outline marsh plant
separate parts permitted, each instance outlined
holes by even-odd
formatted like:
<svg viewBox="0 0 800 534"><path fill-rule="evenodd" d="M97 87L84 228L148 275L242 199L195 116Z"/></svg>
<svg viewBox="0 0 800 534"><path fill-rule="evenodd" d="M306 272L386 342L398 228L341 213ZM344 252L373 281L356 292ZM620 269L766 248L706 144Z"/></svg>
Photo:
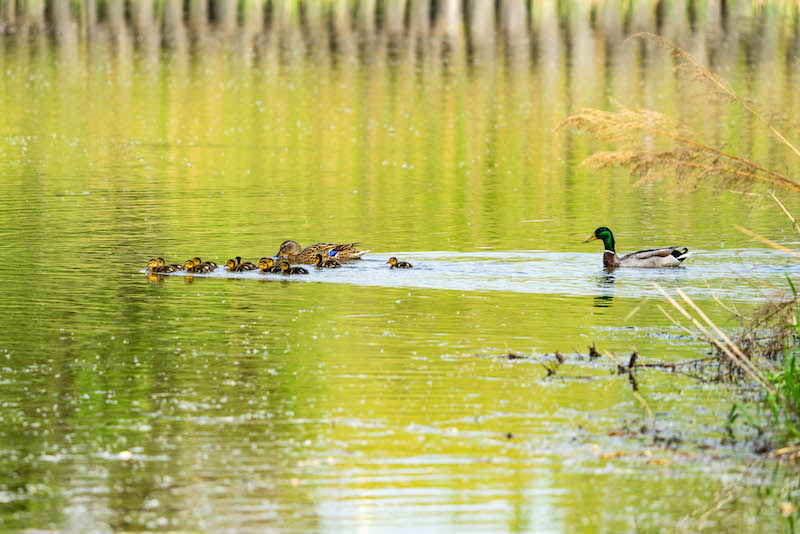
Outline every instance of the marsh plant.
<svg viewBox="0 0 800 534"><path fill-rule="evenodd" d="M735 423L742 421L756 430L763 448L776 455L795 460L800 459L800 375L796 356L800 348L800 313L796 288L787 275L789 290L777 297L768 298L748 316L729 308L740 320L740 330L735 336L729 337L681 290L676 290L683 304L674 299L661 287L655 286L683 318L677 321L666 309L661 309L676 325L704 338L713 345L717 364L728 372L717 374L746 387L755 385L760 401L758 411L749 410L745 404L736 403L730 413L727 426L732 436ZM616 111L584 109L564 120L560 127L585 132L614 148L608 151L597 151L581 164L600 169L615 167L627 168L637 185L672 176L687 185L697 186L707 182L723 188L760 185L792 194L800 193L800 183L787 175L757 161L753 154L741 154L730 146L708 142L697 132L676 118L650 109L630 109L615 101ZM690 54L671 42L654 34L638 33L628 39L653 43L671 55L678 78L698 89L700 97L709 101L721 101L738 107L743 115L768 132L790 160L800 157L800 150L789 139L780 125L788 121L737 94L723 78L707 69ZM747 235L800 260L800 254L746 229L736 227ZM770 192L770 196L787 215L795 229L800 233L800 226L774 193ZM692 327L686 328L681 321L688 321Z"/></svg>

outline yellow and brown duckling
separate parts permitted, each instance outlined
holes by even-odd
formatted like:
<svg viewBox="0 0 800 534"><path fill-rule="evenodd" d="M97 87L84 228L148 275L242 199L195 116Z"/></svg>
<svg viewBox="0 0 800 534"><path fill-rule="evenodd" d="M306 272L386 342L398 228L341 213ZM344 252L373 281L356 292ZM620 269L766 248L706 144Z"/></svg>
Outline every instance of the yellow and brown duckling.
<svg viewBox="0 0 800 534"><path fill-rule="evenodd" d="M403 261L398 261L396 257L392 257L385 263L390 264L390 269L396 268L403 269L407 269L413 267L410 263Z"/></svg>
<svg viewBox="0 0 800 534"><path fill-rule="evenodd" d="M284 257L290 262L296 263L311 264L315 263L315 255L320 254L326 257L344 261L358 259L368 251L361 251L355 248L357 243L342 244L322 243L317 243L309 246L304 249L296 242L291 240L283 241L276 256Z"/></svg>
<svg viewBox="0 0 800 534"><path fill-rule="evenodd" d="M280 273L281 271L280 266L276 265L274 259L269 257L263 257L259 262L258 266L262 273Z"/></svg>
<svg viewBox="0 0 800 534"><path fill-rule="evenodd" d="M179 264L167 264L163 258L157 258L158 266L163 270L160 272L174 272L183 269L183 266Z"/></svg>
<svg viewBox="0 0 800 534"><path fill-rule="evenodd" d="M183 267L179 265L167 265L163 258L149 260L148 265L148 271L152 273L171 273L179 270Z"/></svg>
<svg viewBox="0 0 800 534"><path fill-rule="evenodd" d="M309 274L309 271L304 268L300 267L293 267L287 262L283 260L280 264L281 273L285 275L304 274Z"/></svg>
<svg viewBox="0 0 800 534"><path fill-rule="evenodd" d="M210 266L212 270L217 268L218 264L212 261L209 261L203 262L200 257L194 257L192 260L195 266L204 265Z"/></svg>
<svg viewBox="0 0 800 534"><path fill-rule="evenodd" d="M253 270L258 268L256 265L250 262L242 262L241 256L234 259L229 259L226 263L225 267L227 268L229 272L240 272Z"/></svg>
<svg viewBox="0 0 800 534"><path fill-rule="evenodd" d="M198 264L192 260L188 260L184 262L184 266L185 270L189 273L208 273L213 271L215 269L210 265L202 262Z"/></svg>
<svg viewBox="0 0 800 534"><path fill-rule="evenodd" d="M334 259L330 258L325 258L320 254L316 254L314 257L314 265L318 268L339 268L342 266L341 263Z"/></svg>
<svg viewBox="0 0 800 534"><path fill-rule="evenodd" d="M259 267L251 262L243 262L241 257L236 256L235 261L236 259L236 264L240 271L248 271L257 269Z"/></svg>

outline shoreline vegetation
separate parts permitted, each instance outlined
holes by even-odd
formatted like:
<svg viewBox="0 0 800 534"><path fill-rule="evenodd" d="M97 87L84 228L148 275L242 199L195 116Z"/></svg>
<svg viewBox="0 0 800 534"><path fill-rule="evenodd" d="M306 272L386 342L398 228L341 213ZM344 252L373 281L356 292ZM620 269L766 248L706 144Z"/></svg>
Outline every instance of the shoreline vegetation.
<svg viewBox="0 0 800 534"><path fill-rule="evenodd" d="M717 326L700 307L679 288L675 289L680 301L655 282L654 287L672 306L657 306L674 324L691 335L709 341L716 365L728 367L728 382L741 385L743 394L754 388L758 391L755 412L746 401L734 403L725 426L733 439L738 423L756 430L756 451L800 464L800 373L796 357L800 350L800 309L796 287L787 274L786 279L790 292L772 297L764 295L762 304L748 316L717 301L739 320L740 328L736 335L730 336ZM720 188L765 186L793 194L800 192L800 182L728 146L715 146L677 119L650 109L629 109L617 103L617 111L586 109L565 119L559 127L587 133L613 150L596 151L581 164L598 169L619 167L627 169L637 185L671 176L692 187L709 181ZM771 135L789 158L800 157L800 151L778 124L790 121L775 111L760 108L758 104L741 97L719 76L702 65L692 55L666 39L655 34L642 33L631 36L629 40L654 44L671 54L678 78L700 89L699 99L722 100L738 106ZM800 257L796 252L742 227L736 226L741 232L794 258ZM794 228L800 232L796 221L774 192L763 198L771 198L788 217Z"/></svg>

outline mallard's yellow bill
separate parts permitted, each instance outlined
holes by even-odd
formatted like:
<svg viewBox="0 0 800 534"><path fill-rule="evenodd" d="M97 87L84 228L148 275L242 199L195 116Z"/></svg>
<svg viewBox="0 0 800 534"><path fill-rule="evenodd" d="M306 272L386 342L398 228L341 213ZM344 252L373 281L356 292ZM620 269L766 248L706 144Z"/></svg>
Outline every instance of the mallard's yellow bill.
<svg viewBox="0 0 800 534"><path fill-rule="evenodd" d="M582 243L586 243L597 239L597 237L593 234L582 241Z"/></svg>

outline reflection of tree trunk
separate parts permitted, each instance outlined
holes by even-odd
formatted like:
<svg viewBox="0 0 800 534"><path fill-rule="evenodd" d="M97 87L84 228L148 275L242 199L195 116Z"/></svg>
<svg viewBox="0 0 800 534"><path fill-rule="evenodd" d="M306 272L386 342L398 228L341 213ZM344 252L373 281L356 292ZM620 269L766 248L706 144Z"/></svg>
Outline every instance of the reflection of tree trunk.
<svg viewBox="0 0 800 534"><path fill-rule="evenodd" d="M375 28L376 0L363 0L359 2L358 12L359 28L365 34L370 37L374 36Z"/></svg>
<svg viewBox="0 0 800 534"><path fill-rule="evenodd" d="M472 0L470 6L470 22L469 26L471 46L475 51L487 51L493 47L495 38L494 34L495 28L495 11L494 0Z"/></svg>
<svg viewBox="0 0 800 534"><path fill-rule="evenodd" d="M336 0L333 7L333 20L335 31L336 41L338 45L339 51L345 55L353 55L355 47L350 21L348 0Z"/></svg>
<svg viewBox="0 0 800 534"><path fill-rule="evenodd" d="M217 28L224 33L230 33L235 29L236 23L237 5L236 0L216 0L215 3L216 8L215 12L217 16Z"/></svg>
<svg viewBox="0 0 800 534"><path fill-rule="evenodd" d="M73 24L69 2L69 0L52 0L51 5L52 19L56 37L60 40L67 36L72 34Z"/></svg>
<svg viewBox="0 0 800 534"><path fill-rule="evenodd" d="M502 0L501 7L501 19L506 39L507 53L522 62L527 61L529 44L528 39L527 16L527 10L522 0ZM543 33L559 32L557 28L542 28ZM540 7L546 10L555 8L551 5ZM545 23L558 25L558 19Z"/></svg>
<svg viewBox="0 0 800 534"><path fill-rule="evenodd" d="M450 40L455 40L460 38L461 11L461 4L460 0L438 0L438 18L439 31L444 37Z"/></svg>
<svg viewBox="0 0 800 534"><path fill-rule="evenodd" d="M124 6L123 0L106 0L106 13L109 27L114 35L121 36L125 29Z"/></svg>
<svg viewBox="0 0 800 534"><path fill-rule="evenodd" d="M90 39L95 34L98 19L97 12L97 5L96 0L85 0L86 20L86 32Z"/></svg>
<svg viewBox="0 0 800 534"><path fill-rule="evenodd" d="M25 4L23 4L25 9L25 18L28 25L33 29L40 30L44 30L44 0L26 0Z"/></svg>
<svg viewBox="0 0 800 534"><path fill-rule="evenodd" d="M16 0L3 0L0 3L0 20L4 21L9 25L14 25L16 22Z"/></svg>
<svg viewBox="0 0 800 534"><path fill-rule="evenodd" d="M190 0L189 5L189 19L190 29L195 39L202 40L205 36L207 30L208 16L208 0Z"/></svg>
<svg viewBox="0 0 800 534"><path fill-rule="evenodd" d="M246 42L251 42L253 36L260 34L263 30L264 15L262 10L263 5L261 0L244 0L243 19L243 26L245 33Z"/></svg>
<svg viewBox="0 0 800 534"><path fill-rule="evenodd" d="M133 25L134 29L138 35L144 34L152 29L154 19L153 0L137 0L130 5Z"/></svg>
<svg viewBox="0 0 800 534"><path fill-rule="evenodd" d="M410 11L410 27L415 37L428 39L430 31L430 0L411 0Z"/></svg>
<svg viewBox="0 0 800 534"><path fill-rule="evenodd" d="M406 2L405 0L388 0L385 2L386 18L386 22L385 27L390 39L398 37L403 31Z"/></svg>
<svg viewBox="0 0 800 534"><path fill-rule="evenodd" d="M183 0L163 0L163 32L164 42L167 47L175 49L180 49L185 45L186 39L185 31L183 23Z"/></svg>

